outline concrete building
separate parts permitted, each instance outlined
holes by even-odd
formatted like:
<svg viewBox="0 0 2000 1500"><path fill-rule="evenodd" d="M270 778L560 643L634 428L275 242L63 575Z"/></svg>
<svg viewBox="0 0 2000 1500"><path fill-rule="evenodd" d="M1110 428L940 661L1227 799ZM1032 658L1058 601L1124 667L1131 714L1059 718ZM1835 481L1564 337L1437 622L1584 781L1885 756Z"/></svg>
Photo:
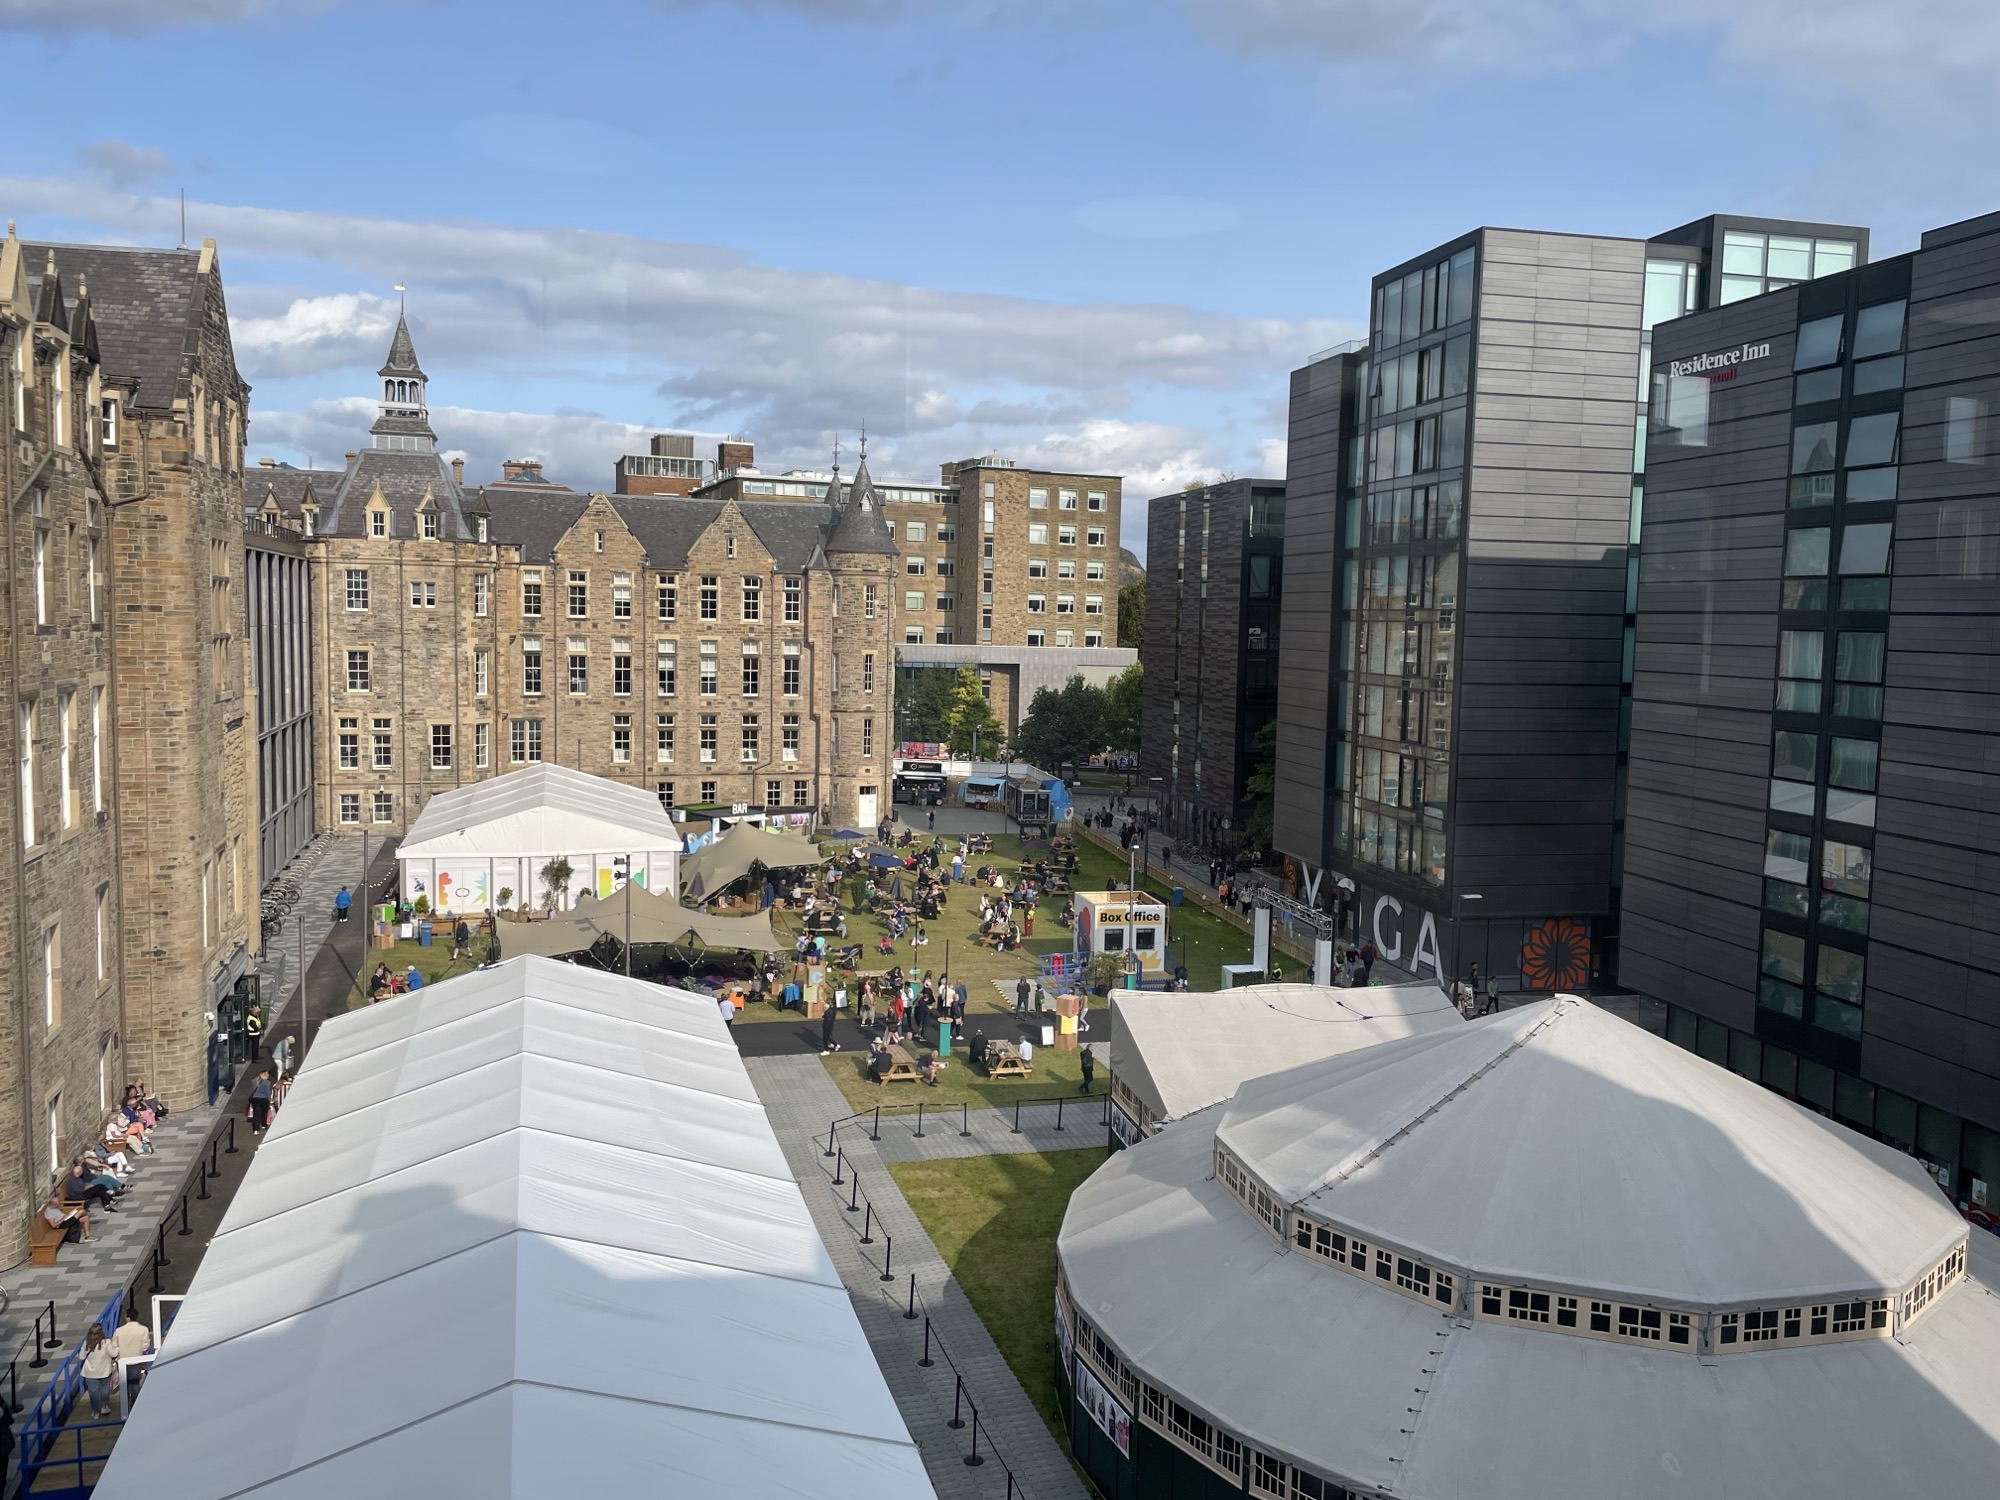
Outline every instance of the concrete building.
<svg viewBox="0 0 2000 1500"><path fill-rule="evenodd" d="M1143 661L1145 686L1140 759L1142 775L1160 780L1162 825L1167 833L1208 845L1237 843L1244 832L1247 780L1254 767L1254 746L1276 720L1286 492L1282 483L1241 479L1182 491L1149 502Z"/></svg>
<svg viewBox="0 0 2000 1500"><path fill-rule="evenodd" d="M509 462L500 481L469 487L460 462L444 462L428 417L426 383L406 323L398 322L371 442L336 472L259 466L244 481L243 510L298 532L310 557L317 684L315 782L323 825L401 833L433 793L548 760L646 787L668 806L698 811L744 804L870 825L889 802L893 679L894 558L882 501L863 463L850 486L829 475L829 498L765 501L671 493L585 494L546 479L534 461Z"/></svg>
<svg viewBox="0 0 2000 1500"><path fill-rule="evenodd" d="M614 470L614 492L619 495L648 495L667 494L686 497L708 477L711 471L694 453L694 436L687 433L661 433L653 436L647 454L621 456Z"/></svg>
<svg viewBox="0 0 2000 1500"><path fill-rule="evenodd" d="M1122 490L1118 477L1020 469L1011 460L990 455L944 464L938 482L886 481L876 487L896 550L898 573L893 622L900 668L974 666L997 718L1011 731L1036 690L1061 687L1073 674L1100 685L1137 660L1137 652L1117 646L1118 543ZM719 446L716 477L694 492L704 498L811 500L823 498L833 476L823 471L760 472L748 443L730 442Z"/></svg>
<svg viewBox="0 0 2000 1500"><path fill-rule="evenodd" d="M2000 389L2000 214L1927 232L1916 251L1655 326L1631 734L1620 981L1668 1003L1668 1034L1708 1057L1922 1158L1949 1194L2000 1208L2000 975L1993 817L2000 803L2000 697L1995 694L2000 567L2000 447L1992 428ZM1754 274L1775 243L1728 245L1721 269Z"/></svg>
<svg viewBox="0 0 2000 1500"><path fill-rule="evenodd" d="M1375 278L1368 349L1334 350L1294 375L1280 688L1277 845L1299 865L1301 893L1329 905L1339 892L1384 956L1427 975L1479 967L1511 989L1578 989L1609 973L1615 950L1636 573L1630 551L1642 515L1644 367L1649 320L1852 266L1867 255L1865 230L1714 217L1648 240L1480 228Z"/></svg>

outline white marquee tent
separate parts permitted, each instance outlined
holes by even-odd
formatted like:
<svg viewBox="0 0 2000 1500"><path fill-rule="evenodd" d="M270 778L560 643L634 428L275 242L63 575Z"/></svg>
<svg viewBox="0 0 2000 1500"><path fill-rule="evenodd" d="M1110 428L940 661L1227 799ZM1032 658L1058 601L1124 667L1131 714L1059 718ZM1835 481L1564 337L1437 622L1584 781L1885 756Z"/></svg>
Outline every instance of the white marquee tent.
<svg viewBox="0 0 2000 1500"><path fill-rule="evenodd" d="M1113 991L1110 1065L1124 1106L1136 1106L1142 1117L1132 1122L1145 1131L1229 1099L1249 1079L1383 1042L1461 1025L1461 1015L1433 981L1345 988L1295 983L1263 984L1207 994L1139 991Z"/></svg>
<svg viewBox="0 0 2000 1500"><path fill-rule="evenodd" d="M525 957L327 1022L212 1243L97 1489L103 1500L236 1495L302 1500L589 1495L935 1500L924 1469L712 999Z"/></svg>
<svg viewBox="0 0 2000 1500"><path fill-rule="evenodd" d="M628 860L634 881L642 888L674 896L678 890L679 831L656 797L645 789L548 763L432 796L399 846L398 857L404 899L427 895L434 909L474 915L501 905L500 891L511 891L507 906L542 904L544 868L560 856L571 863L570 897L590 891L602 897L621 886Z"/></svg>

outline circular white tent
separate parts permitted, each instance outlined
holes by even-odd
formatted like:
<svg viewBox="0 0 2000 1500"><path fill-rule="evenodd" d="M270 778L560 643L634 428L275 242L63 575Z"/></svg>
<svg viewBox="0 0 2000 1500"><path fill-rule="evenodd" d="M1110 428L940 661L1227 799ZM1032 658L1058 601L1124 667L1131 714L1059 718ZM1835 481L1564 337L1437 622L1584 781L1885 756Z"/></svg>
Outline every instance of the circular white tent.
<svg viewBox="0 0 2000 1500"><path fill-rule="evenodd" d="M2000 1450L1999 1301L1967 1274L1967 1229L1918 1164L1571 996L1331 1058L1243 1084L1232 1101L1114 1155L1072 1198L1059 1239L1058 1331L1076 1455L1108 1493L1193 1493L1215 1473L1265 1497L1539 1500L1552 1495L1614 1495L1639 1500L1730 1494L1801 1500L1829 1495L1984 1493Z"/></svg>
<svg viewBox="0 0 2000 1500"><path fill-rule="evenodd" d="M432 797L397 850L404 900L426 895L434 909L464 914L507 906L541 906L549 894L543 877L551 862L568 860L572 875L555 902L566 909L577 895L591 891L602 897L619 888L627 872L640 888L675 897L682 840L669 815L649 791L546 762Z"/></svg>

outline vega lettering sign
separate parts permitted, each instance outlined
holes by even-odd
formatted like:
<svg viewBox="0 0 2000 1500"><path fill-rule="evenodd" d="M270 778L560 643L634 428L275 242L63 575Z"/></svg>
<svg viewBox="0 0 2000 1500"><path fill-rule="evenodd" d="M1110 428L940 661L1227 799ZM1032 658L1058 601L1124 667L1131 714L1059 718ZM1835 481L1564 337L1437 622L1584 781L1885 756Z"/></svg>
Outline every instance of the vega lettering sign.
<svg viewBox="0 0 2000 1500"><path fill-rule="evenodd" d="M1771 344L1765 343L1745 343L1735 348L1704 353L1684 360L1670 361L1669 373L1674 378L1703 377L1712 381L1732 379L1740 365L1768 357L1771 351Z"/></svg>
<svg viewBox="0 0 2000 1500"><path fill-rule="evenodd" d="M1443 966L1435 916L1431 912L1419 910L1406 911L1403 903L1395 896L1383 895L1376 898L1372 907L1371 931L1379 956L1387 962L1401 964L1419 977L1426 973L1442 978Z"/></svg>

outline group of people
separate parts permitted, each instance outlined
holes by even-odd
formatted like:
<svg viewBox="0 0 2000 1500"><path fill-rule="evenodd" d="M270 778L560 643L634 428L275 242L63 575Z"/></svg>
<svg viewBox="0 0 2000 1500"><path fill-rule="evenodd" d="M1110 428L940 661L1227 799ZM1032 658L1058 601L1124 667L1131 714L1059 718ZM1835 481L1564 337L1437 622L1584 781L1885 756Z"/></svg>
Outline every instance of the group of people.
<svg viewBox="0 0 2000 1500"><path fill-rule="evenodd" d="M136 1391L145 1373L142 1357L154 1351L151 1331L128 1310L124 1321L109 1335L102 1323L93 1323L86 1332L79 1371L94 1419L102 1420L112 1415L114 1382L123 1374L123 1402L129 1415L130 1398Z"/></svg>
<svg viewBox="0 0 2000 1500"><path fill-rule="evenodd" d="M424 987L426 981L414 960L401 975L396 974L383 962L379 962L371 976L369 987L369 999L371 1004L399 994L413 992Z"/></svg>
<svg viewBox="0 0 2000 1500"><path fill-rule="evenodd" d="M1366 987L1371 981L1373 966L1379 956L1373 940L1365 939L1357 945L1336 950L1333 982L1336 987Z"/></svg>
<svg viewBox="0 0 2000 1500"><path fill-rule="evenodd" d="M63 1203L87 1211L94 1206L114 1215L135 1167L133 1157L153 1154L150 1132L167 1113L166 1106L148 1093L142 1081L129 1085L118 1109L112 1112L105 1127L102 1144L87 1148L71 1167L60 1187ZM83 1226L78 1224L76 1237L82 1237Z"/></svg>
<svg viewBox="0 0 2000 1500"><path fill-rule="evenodd" d="M1468 978L1454 982L1452 991L1454 1002L1464 1016L1470 1018L1496 1012L1500 1009L1498 976L1489 974L1482 978L1479 964L1474 962L1470 965Z"/></svg>

